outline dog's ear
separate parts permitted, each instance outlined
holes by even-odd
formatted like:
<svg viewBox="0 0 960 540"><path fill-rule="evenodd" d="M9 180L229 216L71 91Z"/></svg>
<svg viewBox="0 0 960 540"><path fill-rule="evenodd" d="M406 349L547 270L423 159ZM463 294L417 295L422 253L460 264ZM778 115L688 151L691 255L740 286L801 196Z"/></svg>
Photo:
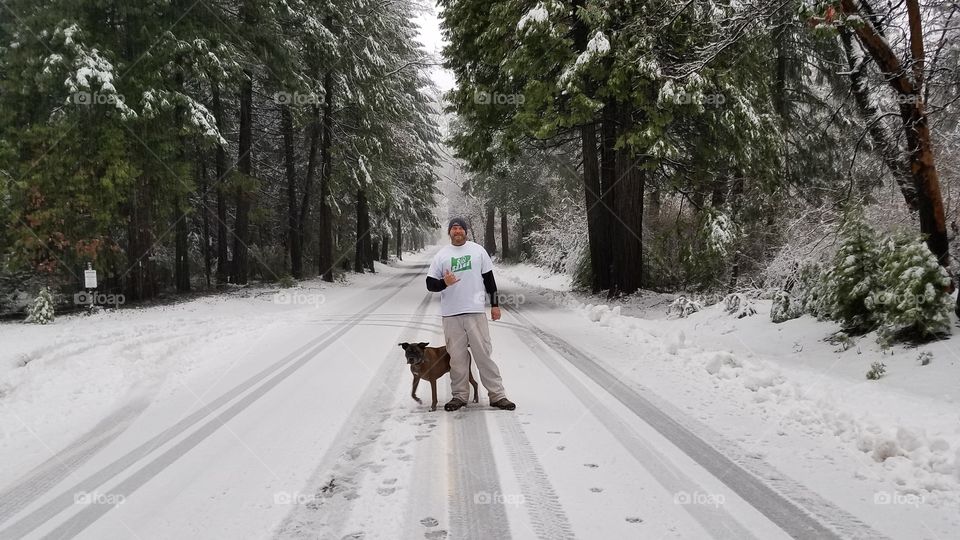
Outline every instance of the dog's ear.
<svg viewBox="0 0 960 540"><path fill-rule="evenodd" d="M406 342L402 342L404 343L399 343L398 345L405 350L406 350L409 344Z"/></svg>
<svg viewBox="0 0 960 540"><path fill-rule="evenodd" d="M428 342L419 342L418 344L420 348L424 348L430 343Z"/></svg>

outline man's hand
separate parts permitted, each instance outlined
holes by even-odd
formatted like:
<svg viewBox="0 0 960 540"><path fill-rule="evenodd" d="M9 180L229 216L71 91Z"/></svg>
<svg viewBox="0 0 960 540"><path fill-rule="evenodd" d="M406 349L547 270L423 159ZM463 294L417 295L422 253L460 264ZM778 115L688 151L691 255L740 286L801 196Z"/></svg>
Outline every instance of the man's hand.
<svg viewBox="0 0 960 540"><path fill-rule="evenodd" d="M501 317L501 311L499 307L495 306L491 308L491 319L494 321L498 321Z"/></svg>
<svg viewBox="0 0 960 540"><path fill-rule="evenodd" d="M447 269L444 273L443 279L446 285L450 286L454 284L459 281L459 278L448 270Z"/></svg>

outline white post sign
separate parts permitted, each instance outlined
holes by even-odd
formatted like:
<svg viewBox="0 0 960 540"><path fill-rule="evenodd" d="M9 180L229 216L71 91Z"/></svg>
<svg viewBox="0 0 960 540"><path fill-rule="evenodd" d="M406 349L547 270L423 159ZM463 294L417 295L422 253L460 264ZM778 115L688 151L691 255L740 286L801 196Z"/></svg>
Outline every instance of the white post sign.
<svg viewBox="0 0 960 540"><path fill-rule="evenodd" d="M85 288L90 289L97 289L97 274L96 270L90 269L84 270Z"/></svg>

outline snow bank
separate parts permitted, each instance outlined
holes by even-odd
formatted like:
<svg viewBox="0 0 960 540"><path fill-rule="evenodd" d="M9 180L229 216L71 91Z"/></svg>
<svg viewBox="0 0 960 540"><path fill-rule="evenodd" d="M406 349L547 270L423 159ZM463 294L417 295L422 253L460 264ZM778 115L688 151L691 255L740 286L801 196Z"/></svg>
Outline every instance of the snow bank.
<svg viewBox="0 0 960 540"><path fill-rule="evenodd" d="M855 474L860 477L882 478L896 486L899 493L920 497L925 504L960 504L960 416L949 398L937 403L934 411L930 402L920 401L896 389L860 380L856 392L850 392L851 382L834 376L827 370L816 372L810 379L783 365L785 357L774 363L774 355L758 358L755 353L705 349L688 342L688 335L705 336L704 326L713 325L709 333L725 334L742 343L745 352L763 348L759 345L778 332L778 326L768 321L769 301L756 302L761 314L740 321L723 312L723 304L713 306L686 319L672 320L652 320L622 315L620 306L584 302L573 292L543 290L544 294L553 302L578 311L588 320L606 328L646 351L645 356L660 352L659 358L685 373L684 377L701 383L726 399L742 399L743 414L774 419L779 434L789 430L813 437L837 437L845 447L861 454L864 469ZM822 325L822 335L829 334L828 324L811 320L799 323ZM800 353L805 345L795 342L791 353ZM826 357L832 353L824 342L819 350ZM943 385L955 385L955 378L943 377Z"/></svg>

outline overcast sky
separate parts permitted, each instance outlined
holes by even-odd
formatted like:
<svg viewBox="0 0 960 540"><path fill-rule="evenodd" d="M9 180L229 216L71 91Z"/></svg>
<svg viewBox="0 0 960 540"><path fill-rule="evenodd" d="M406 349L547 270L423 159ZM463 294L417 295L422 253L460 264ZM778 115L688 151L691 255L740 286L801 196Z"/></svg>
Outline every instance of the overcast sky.
<svg viewBox="0 0 960 540"><path fill-rule="evenodd" d="M427 0L424 13L413 19L420 28L420 39L427 53L433 56L438 62L442 60L441 54L444 43L439 26L438 9L431 0ZM435 65L431 72L433 80L441 92L446 92L455 86L454 76L447 70Z"/></svg>

